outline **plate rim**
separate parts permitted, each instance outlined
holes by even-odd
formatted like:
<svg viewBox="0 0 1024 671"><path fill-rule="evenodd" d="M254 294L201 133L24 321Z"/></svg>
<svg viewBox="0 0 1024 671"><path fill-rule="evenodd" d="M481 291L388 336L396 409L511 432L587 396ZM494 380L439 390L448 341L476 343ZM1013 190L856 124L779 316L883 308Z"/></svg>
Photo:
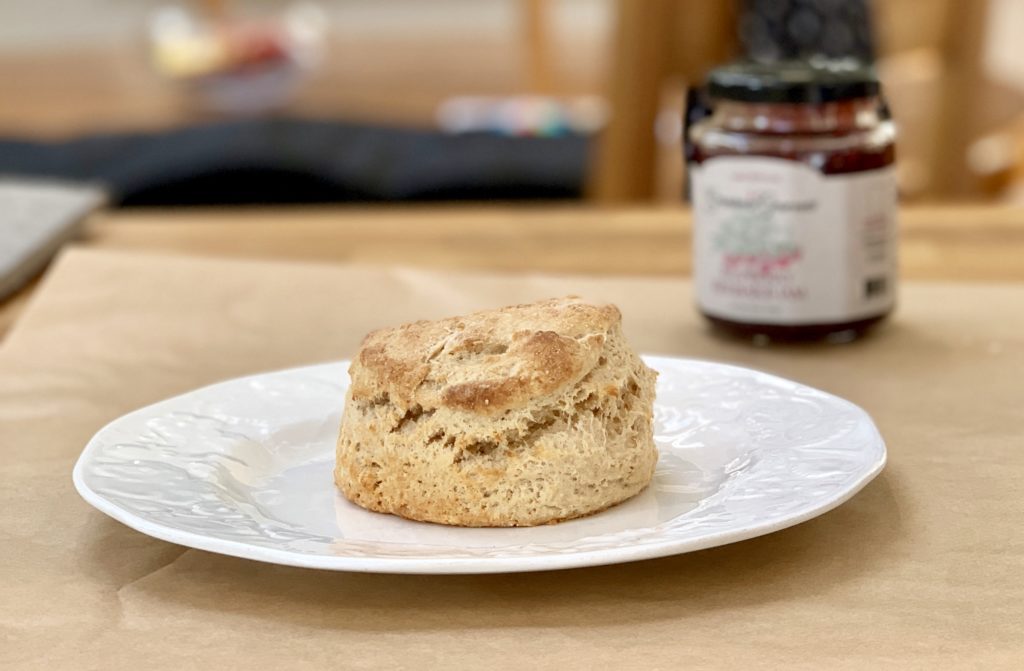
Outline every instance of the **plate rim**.
<svg viewBox="0 0 1024 671"><path fill-rule="evenodd" d="M839 396L781 376L742 366L704 359L648 354L642 354L643 361L657 369L658 362L696 363L754 375L760 380L779 381L811 390L856 411L870 428L880 453L877 459L843 490L798 513L760 524L751 524L690 539L668 539L664 542L554 554L508 557L375 557L309 554L248 544L242 541L222 539L144 519L102 496L85 482L83 471L103 434L114 425L205 390L267 376L333 366L343 367L351 361L346 359L285 368L225 379L184 392L130 411L108 422L93 435L82 450L72 470L72 481L77 492L89 505L126 526L151 537L186 547L238 558L309 569L366 573L411 574L477 574L530 572L610 565L673 556L748 540L792 527L829 512L849 500L881 473L888 461L888 449L873 419L863 408Z"/></svg>

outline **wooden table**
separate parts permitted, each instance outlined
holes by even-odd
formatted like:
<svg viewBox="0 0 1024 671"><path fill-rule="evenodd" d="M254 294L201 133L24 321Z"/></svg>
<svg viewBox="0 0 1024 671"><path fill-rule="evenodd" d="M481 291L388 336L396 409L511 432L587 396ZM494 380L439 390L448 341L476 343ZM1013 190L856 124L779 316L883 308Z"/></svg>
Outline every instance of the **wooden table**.
<svg viewBox="0 0 1024 671"><path fill-rule="evenodd" d="M538 206L331 207L278 209L254 208L113 211L97 215L89 223L81 245L96 248L327 262L356 262L411 265L438 268L565 273L678 276L690 274L690 212L680 208L607 209L562 205ZM905 279L987 281L1024 281L1024 208L961 205L906 208L902 215L902 272ZM12 324L32 289L0 306L0 335Z"/></svg>

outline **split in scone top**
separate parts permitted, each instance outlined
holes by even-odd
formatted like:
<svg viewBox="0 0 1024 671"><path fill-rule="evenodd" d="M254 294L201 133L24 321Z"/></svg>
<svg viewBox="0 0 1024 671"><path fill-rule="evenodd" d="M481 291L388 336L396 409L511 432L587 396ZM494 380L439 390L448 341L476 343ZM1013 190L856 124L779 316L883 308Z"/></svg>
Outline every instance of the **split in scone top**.
<svg viewBox="0 0 1024 671"><path fill-rule="evenodd" d="M580 382L599 362L607 334L621 323L621 312L612 305L596 306L573 296L436 321L421 321L369 333L350 369L352 401L365 402L384 400L399 407L445 408L490 416L537 398L558 394Z"/></svg>

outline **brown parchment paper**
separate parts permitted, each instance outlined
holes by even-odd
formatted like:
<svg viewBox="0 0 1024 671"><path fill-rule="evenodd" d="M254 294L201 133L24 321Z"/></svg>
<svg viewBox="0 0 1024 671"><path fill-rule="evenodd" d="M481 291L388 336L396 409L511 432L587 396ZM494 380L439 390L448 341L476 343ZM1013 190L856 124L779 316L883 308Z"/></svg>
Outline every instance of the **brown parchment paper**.
<svg viewBox="0 0 1024 671"><path fill-rule="evenodd" d="M327 668L632 669L729 668L743 669L1024 668L1024 285L928 284L905 286L898 316L872 338L853 345L757 348L710 338L693 309L689 284L685 281L460 275L402 269L312 266L74 250L60 258L0 351L0 669L256 669ZM71 467L88 438L105 423L139 406L231 376L350 356L365 332L374 327L571 292L621 305L629 337L640 351L716 359L761 368L845 396L872 412L890 448L888 469L850 502L815 520L759 539L686 555L632 564L547 573L479 576L396 576L319 572L257 563L179 547L136 533L91 508L75 495Z"/></svg>

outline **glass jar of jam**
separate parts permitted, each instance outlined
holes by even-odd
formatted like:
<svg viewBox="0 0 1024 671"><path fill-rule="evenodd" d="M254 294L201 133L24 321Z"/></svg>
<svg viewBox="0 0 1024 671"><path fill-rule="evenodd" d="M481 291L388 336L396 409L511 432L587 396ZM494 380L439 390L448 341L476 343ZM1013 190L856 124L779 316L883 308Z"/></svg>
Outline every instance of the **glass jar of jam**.
<svg viewBox="0 0 1024 671"><path fill-rule="evenodd" d="M760 340L850 340L864 333L891 313L895 302L897 261L896 190L894 168L894 126L881 99L879 82L871 69L846 60L770 64L736 63L711 71L706 91L710 104L708 114L687 129L687 156L694 222L694 276L698 308L718 332Z"/></svg>

